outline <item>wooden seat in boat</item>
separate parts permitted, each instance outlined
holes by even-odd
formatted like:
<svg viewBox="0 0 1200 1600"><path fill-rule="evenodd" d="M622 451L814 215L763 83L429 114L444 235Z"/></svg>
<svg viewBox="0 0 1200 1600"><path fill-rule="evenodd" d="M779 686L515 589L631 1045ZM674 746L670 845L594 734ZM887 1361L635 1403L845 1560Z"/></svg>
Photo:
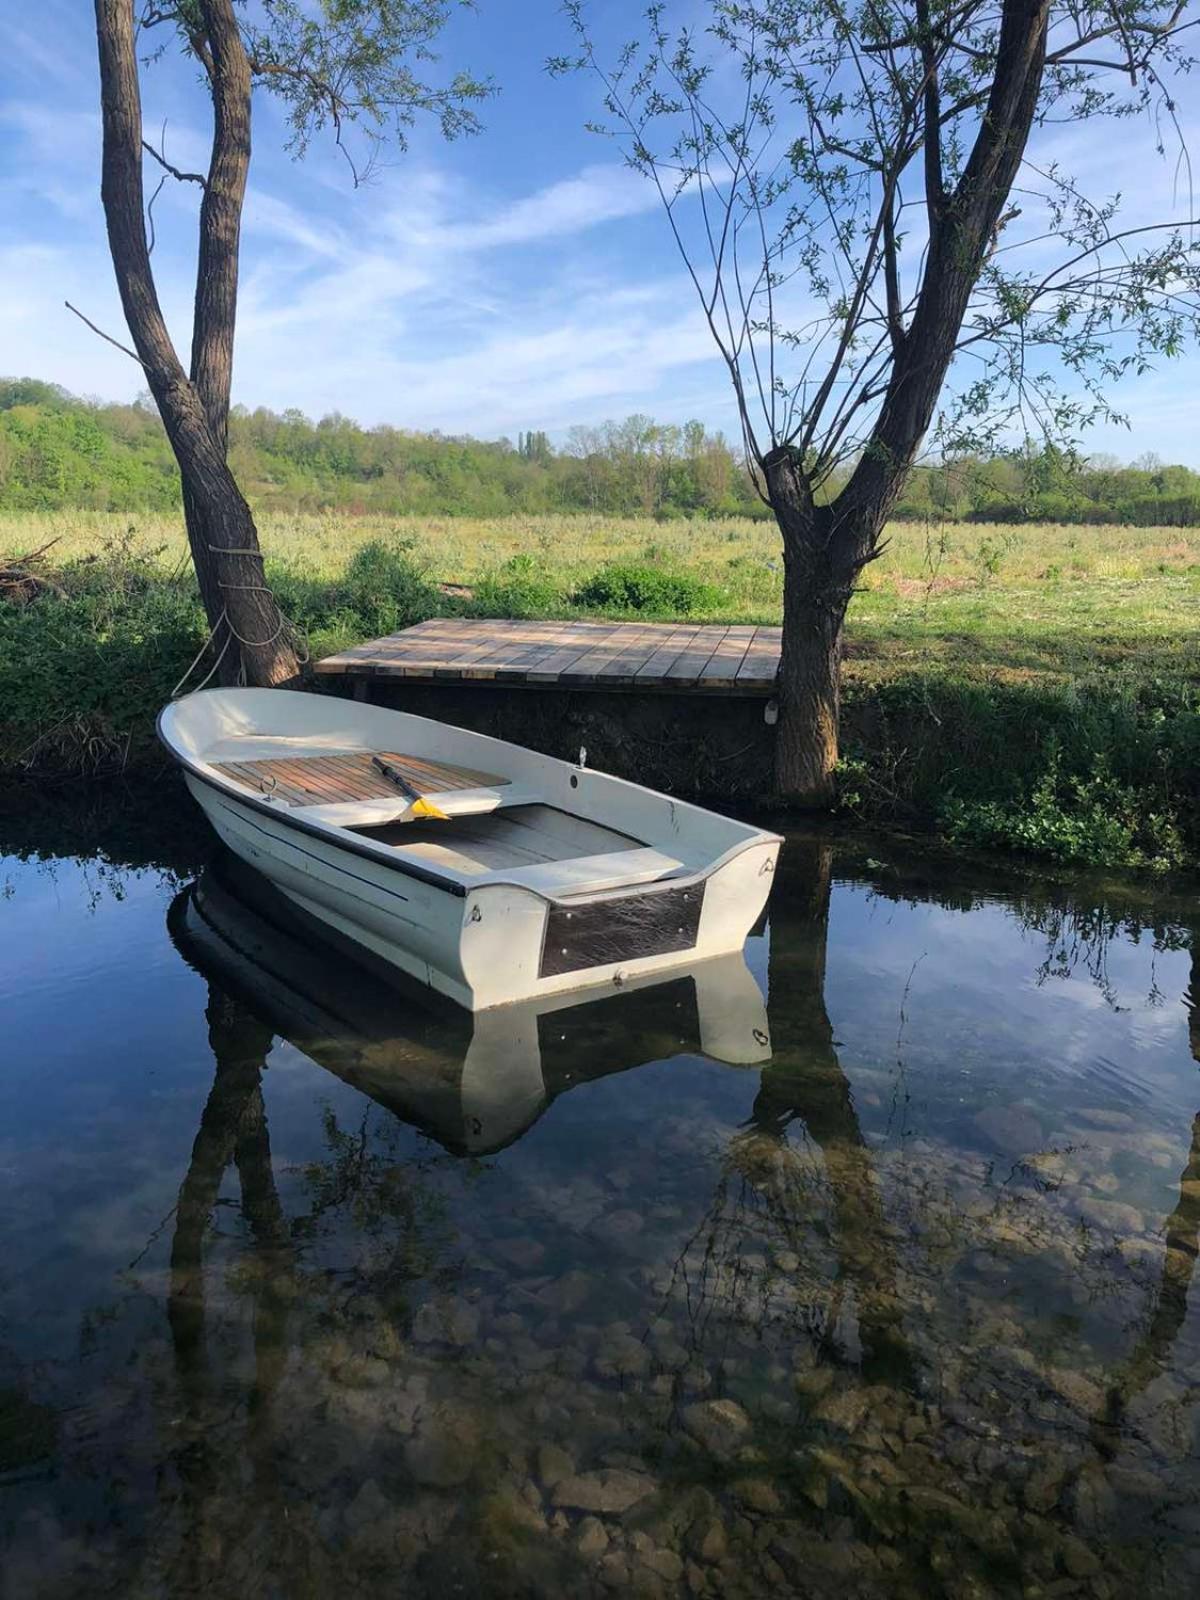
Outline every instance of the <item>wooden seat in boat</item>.
<svg viewBox="0 0 1200 1600"><path fill-rule="evenodd" d="M239 760L227 759L214 764L218 772L251 790L296 807L334 807L350 802L397 800L399 790L373 765L375 752L352 750L276 758ZM509 785L509 779L498 775L390 751L377 753L423 796L439 796L462 791L496 790Z"/></svg>
<svg viewBox="0 0 1200 1600"><path fill-rule="evenodd" d="M688 870L680 859L650 847L635 847L624 850L537 863L505 874L505 881L562 899L574 896L592 895L638 884L647 884L676 876Z"/></svg>

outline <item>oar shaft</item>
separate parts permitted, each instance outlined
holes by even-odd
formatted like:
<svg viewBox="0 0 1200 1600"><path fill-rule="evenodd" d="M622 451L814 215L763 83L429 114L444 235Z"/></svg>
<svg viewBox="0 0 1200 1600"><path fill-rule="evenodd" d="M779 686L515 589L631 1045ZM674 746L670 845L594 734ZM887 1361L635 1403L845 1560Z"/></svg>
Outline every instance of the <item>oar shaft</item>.
<svg viewBox="0 0 1200 1600"><path fill-rule="evenodd" d="M410 800L415 801L422 799L420 792L402 776L396 768L383 760L378 756L372 756L373 764L387 780L391 782Z"/></svg>
<svg viewBox="0 0 1200 1600"><path fill-rule="evenodd" d="M417 816L440 820L449 820L446 813L430 802L390 764L384 761L378 756L372 756L373 764L388 781L392 782L411 803L411 808L407 817Z"/></svg>

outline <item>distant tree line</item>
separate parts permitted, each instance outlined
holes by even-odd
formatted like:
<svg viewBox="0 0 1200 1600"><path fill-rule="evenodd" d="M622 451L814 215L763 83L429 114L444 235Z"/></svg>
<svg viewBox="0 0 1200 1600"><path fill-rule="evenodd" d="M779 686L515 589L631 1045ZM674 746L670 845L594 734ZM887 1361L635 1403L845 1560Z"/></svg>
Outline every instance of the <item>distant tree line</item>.
<svg viewBox="0 0 1200 1600"><path fill-rule="evenodd" d="M335 413L315 423L298 411L233 408L230 427L230 465L256 507L279 511L497 516L515 513L574 511L666 518L767 514L737 448L697 420L676 426L639 415L593 427L573 427L557 448L542 430L494 441L357 424ZM153 406L92 403L38 379L0 379L0 511L90 509L122 511L170 511L180 507L179 471ZM1200 526L1200 472L1145 456L1129 467L1103 455L1081 461L1049 449L915 468L894 514L901 518L1016 522L1029 521Z"/></svg>
<svg viewBox="0 0 1200 1600"><path fill-rule="evenodd" d="M572 428L564 446L555 450L544 431L491 441L381 426L366 428L336 413L314 422L298 411L234 408L230 420L229 464L252 503L266 510L490 515L583 509L614 514L665 516L758 514L763 507L736 451L697 421L676 427L640 415L594 428ZM38 379L0 380L0 509L172 509L181 504L177 468L156 412L148 402L125 405L87 402Z"/></svg>
<svg viewBox="0 0 1200 1600"><path fill-rule="evenodd" d="M950 464L916 466L893 514L899 518L1013 523L1034 522L1200 527L1200 473L1182 465L1169 465L1149 453L1126 465L1107 453L1080 459L1049 445L1038 451L1026 450L988 459L968 458Z"/></svg>

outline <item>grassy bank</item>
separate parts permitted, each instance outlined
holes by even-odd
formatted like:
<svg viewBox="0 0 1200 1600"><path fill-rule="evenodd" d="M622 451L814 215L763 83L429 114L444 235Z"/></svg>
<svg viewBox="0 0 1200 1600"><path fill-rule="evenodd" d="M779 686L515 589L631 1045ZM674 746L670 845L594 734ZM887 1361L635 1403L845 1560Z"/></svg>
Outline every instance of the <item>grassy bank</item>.
<svg viewBox="0 0 1200 1600"><path fill-rule="evenodd" d="M901 524L853 603L846 671L845 807L868 819L934 827L953 839L1105 864L1181 864L1200 855L1200 532L1160 529ZM624 615L777 622L781 588L777 545L769 527L746 520L680 523L556 517L485 520L267 517L261 523L272 581L315 656L443 610L489 615ZM13 555L58 539L50 554L59 593L0 610L0 772L106 771L149 756L154 715L201 646L204 630L178 521L64 513L0 519L0 552Z"/></svg>

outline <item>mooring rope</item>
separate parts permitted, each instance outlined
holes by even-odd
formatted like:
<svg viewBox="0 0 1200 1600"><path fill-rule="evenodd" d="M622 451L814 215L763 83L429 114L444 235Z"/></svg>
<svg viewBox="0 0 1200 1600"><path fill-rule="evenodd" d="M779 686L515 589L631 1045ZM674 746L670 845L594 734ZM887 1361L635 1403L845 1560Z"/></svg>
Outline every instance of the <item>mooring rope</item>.
<svg viewBox="0 0 1200 1600"><path fill-rule="evenodd" d="M210 648L222 623L227 621L226 611L224 610L202 644L199 651L171 692L170 699L174 700L181 697L181 690L197 667L205 654ZM190 693L197 692L205 687L219 668L233 636L231 627L212 667L205 677Z"/></svg>
<svg viewBox="0 0 1200 1600"><path fill-rule="evenodd" d="M225 591L255 592L269 596L276 610L278 625L266 639L254 641L240 634L234 625L225 606L201 646L199 651L171 692L170 700L181 698L184 686L213 644L222 626L226 629L226 636L213 664L199 684L186 693L196 693L203 689L218 671L233 639L244 649L255 650L265 649L274 644L286 633L296 655L297 665L303 667L312 659L306 633L288 618L278 604L270 587L263 584L230 584L217 579L218 587ZM208 551L213 554L250 556L262 560L261 551L242 547L217 547L207 544ZM244 686L246 681L245 660L239 651L238 683Z"/></svg>

